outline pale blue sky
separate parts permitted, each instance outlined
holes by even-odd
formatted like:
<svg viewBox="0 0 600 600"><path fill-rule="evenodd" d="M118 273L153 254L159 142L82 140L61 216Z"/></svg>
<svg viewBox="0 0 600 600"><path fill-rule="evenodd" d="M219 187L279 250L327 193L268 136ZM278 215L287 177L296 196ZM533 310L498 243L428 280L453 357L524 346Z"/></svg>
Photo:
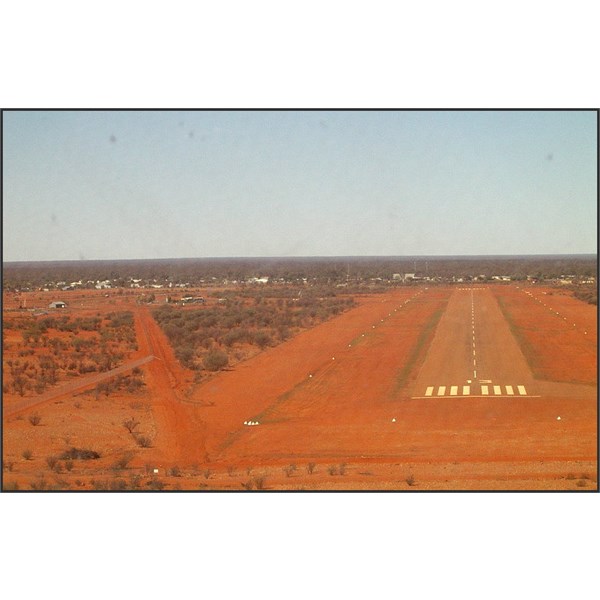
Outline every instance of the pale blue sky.
<svg viewBox="0 0 600 600"><path fill-rule="evenodd" d="M243 256L462 255L595 253L597 245L597 128L595 112L460 112L362 111L342 112L110 112L3 112L3 248L5 261Z"/></svg>

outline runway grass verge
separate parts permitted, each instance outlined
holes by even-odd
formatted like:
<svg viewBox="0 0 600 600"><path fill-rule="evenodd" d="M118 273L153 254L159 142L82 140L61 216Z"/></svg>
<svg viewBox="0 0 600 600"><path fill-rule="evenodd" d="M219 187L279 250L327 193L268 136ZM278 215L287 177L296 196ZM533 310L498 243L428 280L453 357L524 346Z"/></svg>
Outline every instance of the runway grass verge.
<svg viewBox="0 0 600 600"><path fill-rule="evenodd" d="M432 342L437 325L442 315L446 309L447 301L445 301L444 306L435 311L422 329L416 342L407 360L399 371L396 380L393 393L396 394L405 388L410 381L410 378L416 366L422 363Z"/></svg>

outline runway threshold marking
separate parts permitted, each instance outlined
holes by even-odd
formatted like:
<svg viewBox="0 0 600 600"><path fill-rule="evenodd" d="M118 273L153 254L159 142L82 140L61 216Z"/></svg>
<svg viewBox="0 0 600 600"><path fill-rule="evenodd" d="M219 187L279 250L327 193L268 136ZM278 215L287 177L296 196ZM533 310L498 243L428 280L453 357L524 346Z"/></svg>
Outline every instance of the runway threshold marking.
<svg viewBox="0 0 600 600"><path fill-rule="evenodd" d="M454 399L461 398L486 397L489 398L492 394L492 389L495 397L511 398L517 395L522 396L526 396L529 398L537 398L542 396L529 394L524 385L497 385L491 386L483 384L479 386L475 385L465 385L437 386L436 398L450 398ZM413 396L412 399L427 398L432 398L436 386L428 386L425 391L425 396Z"/></svg>

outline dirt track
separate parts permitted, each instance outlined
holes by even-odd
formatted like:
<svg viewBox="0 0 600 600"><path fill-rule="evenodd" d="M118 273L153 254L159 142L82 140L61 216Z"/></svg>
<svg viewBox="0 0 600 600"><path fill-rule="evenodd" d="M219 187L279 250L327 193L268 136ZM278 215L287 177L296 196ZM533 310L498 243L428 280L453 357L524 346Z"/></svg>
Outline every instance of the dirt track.
<svg viewBox="0 0 600 600"><path fill-rule="evenodd" d="M200 463L206 461L204 424L200 420L196 407L182 402L184 388L190 384L189 374L182 369L176 359L166 337L152 317L146 307L136 310L136 317L142 330L140 336L147 348L157 358L147 368L152 380L153 392L153 410L156 422L157 436L154 441L157 457L156 463L160 465L183 463L189 464Z"/></svg>

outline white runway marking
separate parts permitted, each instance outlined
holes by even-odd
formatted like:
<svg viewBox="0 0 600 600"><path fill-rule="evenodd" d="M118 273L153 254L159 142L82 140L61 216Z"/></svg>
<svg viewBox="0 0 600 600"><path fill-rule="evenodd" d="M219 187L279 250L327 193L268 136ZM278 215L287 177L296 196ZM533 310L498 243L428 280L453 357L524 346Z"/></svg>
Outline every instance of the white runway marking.
<svg viewBox="0 0 600 600"><path fill-rule="evenodd" d="M489 392L488 387L487 385L483 385L482 384L481 389L483 395L488 395Z"/></svg>
<svg viewBox="0 0 600 600"><path fill-rule="evenodd" d="M445 386L440 386L438 389L438 396L443 396L445 394L446 388Z"/></svg>
<svg viewBox="0 0 600 600"><path fill-rule="evenodd" d="M458 386L451 386L450 391L450 395L457 395L458 390Z"/></svg>
<svg viewBox="0 0 600 600"><path fill-rule="evenodd" d="M511 386L506 386L506 391L508 395L514 395L513 387Z"/></svg>
<svg viewBox="0 0 600 600"><path fill-rule="evenodd" d="M466 385L465 387L464 385L462 389L463 395L469 395L470 393L470 386Z"/></svg>
<svg viewBox="0 0 600 600"><path fill-rule="evenodd" d="M431 396L434 389L434 387L432 386L428 386L425 393L425 396Z"/></svg>
<svg viewBox="0 0 600 600"><path fill-rule="evenodd" d="M523 385L518 385L517 388L519 392L520 395L525 395L527 394L526 389Z"/></svg>
<svg viewBox="0 0 600 600"><path fill-rule="evenodd" d="M501 395L501 387L497 385L495 385L493 386L494 394L497 395Z"/></svg>

